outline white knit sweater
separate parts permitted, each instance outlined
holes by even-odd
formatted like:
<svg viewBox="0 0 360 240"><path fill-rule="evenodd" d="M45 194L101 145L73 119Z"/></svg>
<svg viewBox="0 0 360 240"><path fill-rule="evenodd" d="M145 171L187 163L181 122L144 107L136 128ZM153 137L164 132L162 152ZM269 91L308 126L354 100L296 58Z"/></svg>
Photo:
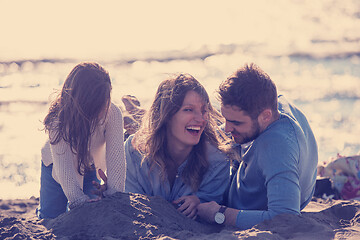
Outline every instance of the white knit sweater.
<svg viewBox="0 0 360 240"><path fill-rule="evenodd" d="M96 170L101 169L106 172L108 180L107 185L107 189L104 193L105 196L124 190L126 171L126 164L124 151L123 132L123 119L121 111L118 107L111 103L105 123L97 127L94 133L91 137L91 142L90 151ZM78 173L77 168L77 161L76 156L71 150L69 144L62 140L55 145L51 145L48 140L42 149L42 160L45 166L49 166L53 162L53 169L52 174L54 178L61 186L69 202L69 207L73 208L87 201L89 197L83 193L83 176Z"/></svg>

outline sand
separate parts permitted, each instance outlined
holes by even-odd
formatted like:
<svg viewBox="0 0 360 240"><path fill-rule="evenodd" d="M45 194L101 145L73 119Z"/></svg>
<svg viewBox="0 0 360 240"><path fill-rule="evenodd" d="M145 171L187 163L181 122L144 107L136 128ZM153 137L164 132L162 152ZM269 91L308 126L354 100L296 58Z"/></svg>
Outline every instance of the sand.
<svg viewBox="0 0 360 240"><path fill-rule="evenodd" d="M315 197L304 210L300 216L290 215L280 215L269 221L263 222L248 230L240 231L234 228L226 228L191 220L178 213L171 204L159 197L148 197L138 194L117 193L98 202L87 203L52 220L38 220L35 215L35 209L39 200L36 198L12 200L0 200L0 239L108 239L230 239L360 239L360 201L354 200L347 201L341 200L325 200Z"/></svg>

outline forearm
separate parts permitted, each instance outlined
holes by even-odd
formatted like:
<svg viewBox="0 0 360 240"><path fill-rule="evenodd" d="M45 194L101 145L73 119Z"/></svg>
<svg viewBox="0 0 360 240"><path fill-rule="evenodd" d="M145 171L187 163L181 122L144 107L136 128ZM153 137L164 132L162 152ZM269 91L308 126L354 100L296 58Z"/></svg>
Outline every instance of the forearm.
<svg viewBox="0 0 360 240"><path fill-rule="evenodd" d="M107 175L108 179L107 186L108 184L108 189L105 194L111 194L115 192L123 192L125 188L125 187L126 166L124 153L122 147L122 150L116 152L112 151L112 156L107 157L106 163L107 167Z"/></svg>
<svg viewBox="0 0 360 240"><path fill-rule="evenodd" d="M89 198L83 191L82 186L79 184L83 181L83 177L79 175L77 176L76 176L78 173L74 171L76 169L67 169L63 166L59 165L57 168L54 164L54 168L58 169L59 170L55 172L58 177L59 182L63 190L63 191L69 202L69 208L73 208L80 205L84 202L86 202Z"/></svg>
<svg viewBox="0 0 360 240"><path fill-rule="evenodd" d="M109 117L108 121L106 125L105 133L106 149L106 157L107 177L107 181L108 189L104 194L111 194L120 191L124 191L125 185L126 166L124 149L123 138L123 124L122 113L119 109L112 105L109 113Z"/></svg>
<svg viewBox="0 0 360 240"><path fill-rule="evenodd" d="M53 160L53 168L55 175L56 180L61 186L63 191L69 202L69 207L73 208L81 204L90 198L83 192L82 188L82 184L83 178L77 171L74 161L76 161L74 154L71 151L69 147L64 141L60 141L57 145L51 145L51 149Z"/></svg>
<svg viewBox="0 0 360 240"><path fill-rule="evenodd" d="M223 224L230 226L237 226L237 217L240 211L240 210L232 208L227 208L225 211L225 223Z"/></svg>
<svg viewBox="0 0 360 240"><path fill-rule="evenodd" d="M275 177L268 183L267 188L267 197L268 201L267 206L267 210L240 210L236 217L236 226L241 229L247 229L265 220L271 219L279 214L300 214L300 189L298 183L297 177L290 178L288 177L292 175L288 173L283 175L279 175Z"/></svg>
<svg viewBox="0 0 360 240"><path fill-rule="evenodd" d="M261 222L265 220L271 219L271 215L270 212L266 211L248 210L240 210L232 208L227 208L225 212L225 225L237 227L240 229L248 229Z"/></svg>

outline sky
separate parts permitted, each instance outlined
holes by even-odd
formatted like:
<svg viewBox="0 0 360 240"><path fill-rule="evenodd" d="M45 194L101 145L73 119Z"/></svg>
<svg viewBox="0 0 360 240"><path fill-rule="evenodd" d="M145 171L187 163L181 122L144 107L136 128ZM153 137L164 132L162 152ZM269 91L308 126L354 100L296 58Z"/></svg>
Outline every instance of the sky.
<svg viewBox="0 0 360 240"><path fill-rule="evenodd" d="M0 43L1 58L34 57L45 57L40 54L69 57L76 55L89 55L104 54L113 55L114 53L139 52L150 49L154 51L196 46L202 42L223 42L228 31L223 21L218 22L217 17L227 11L226 5L222 4L220 9L208 1L136 1L82 1L66 1L34 0L29 1L11 0L0 0L0 19L2 32Z"/></svg>
<svg viewBox="0 0 360 240"><path fill-rule="evenodd" d="M65 58L77 56L85 57L104 56L115 57L120 54L147 51L153 51L191 49L197 49L205 43L210 46L219 44L255 42L259 39L281 46L281 39L288 43L292 37L297 44L304 44L317 29L312 27L304 26L302 20L307 1L299 1L275 0L270 4L263 0L248 1L236 0L224 0L220 1L204 0L184 0L180 1L162 0L143 0L124 1L106 0L102 1L86 0L65 0L61 1L43 0L0 0L0 19L1 27L0 50L0 60L25 58L23 59L55 57ZM313 4L313 11L317 12L317 4ZM289 34L290 26L294 28L293 34ZM300 28L302 35L298 34Z"/></svg>

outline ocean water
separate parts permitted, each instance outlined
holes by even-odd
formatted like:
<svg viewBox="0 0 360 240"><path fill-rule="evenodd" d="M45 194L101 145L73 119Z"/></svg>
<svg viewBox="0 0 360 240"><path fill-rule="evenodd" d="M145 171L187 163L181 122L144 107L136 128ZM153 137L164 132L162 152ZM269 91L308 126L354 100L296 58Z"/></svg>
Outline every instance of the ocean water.
<svg viewBox="0 0 360 240"><path fill-rule="evenodd" d="M320 161L325 161L339 153L345 155L357 154L360 149L360 4L358 0L334 1L327 0L317 1L298 0L284 1L223 1L219 4L208 1L201 1L169 4L165 1L137 2L131 5L110 1L100 5L90 2L88 11L82 15L87 21L85 25L100 26L106 29L97 33L103 37L90 38L93 34L88 26L83 31L76 31L75 23L80 7L69 10L61 23L59 13L41 12L45 9L56 8L67 11L65 6L52 6L44 1L0 1L0 20L5 23L0 48L0 198L21 198L39 195L40 161L40 149L46 138L42 123L55 92L60 90L65 77L79 61L96 61L103 65L110 73L113 85L112 99L121 106L121 97L126 94L137 96L145 108L149 106L159 83L171 73L186 72L196 77L207 89L214 105L219 106L214 93L221 81L246 63L254 62L270 75L277 85L279 92L302 109L310 122L318 143ZM106 12L102 20L86 18L96 12ZM59 37L67 35L76 39L73 43ZM16 6L20 2L25 5L20 9ZM143 4L142 8L137 8L139 2ZM43 4L43 10L39 10L39 4ZM24 11L29 8L34 11ZM13 17L15 9L17 16Z"/></svg>

